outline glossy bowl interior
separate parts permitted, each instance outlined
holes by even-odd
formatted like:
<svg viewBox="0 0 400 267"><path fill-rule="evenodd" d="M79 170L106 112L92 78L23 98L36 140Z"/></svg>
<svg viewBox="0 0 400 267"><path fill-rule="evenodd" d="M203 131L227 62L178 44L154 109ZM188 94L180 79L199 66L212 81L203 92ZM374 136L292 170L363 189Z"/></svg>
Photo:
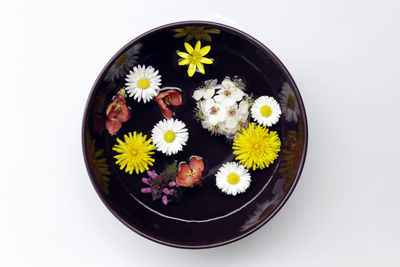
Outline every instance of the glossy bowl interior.
<svg viewBox="0 0 400 267"><path fill-rule="evenodd" d="M200 248L217 246L231 242L247 235L262 226L280 209L292 192L298 180L304 163L307 146L307 125L304 107L298 90L293 80L283 65L271 51L249 35L228 26L209 22L181 22L163 26L152 30L131 41L114 56L101 72L90 93L84 115L82 132L84 157L89 175L98 194L110 211L126 225L136 232L154 241L171 246L186 248ZM135 45L140 48L140 52L131 59L136 64L150 65L159 70L162 77L162 86L179 87L182 91L183 104L175 110L175 117L185 122L190 134L189 142L183 151L172 158L156 154L156 168L158 172L173 160L186 161L192 155L198 155L204 158L206 167L203 176L203 186L184 191L184 200L177 204L164 206L161 202L153 202L151 197L140 192L143 185L140 178L145 175L129 175L119 170L113 158L114 153L111 149L117 137L121 137L128 132L138 130L149 136L153 125L163 118L158 105L155 101L145 104L136 102L128 96L127 103L131 108L132 118L124 124L116 136L111 136L105 129L105 110L112 98L125 83L126 68L117 69L124 61L129 60L130 52ZM270 95L279 101L284 113L279 122L270 129L278 132L282 143L280 155L273 165L264 170L252 172L252 183L245 193L234 197L222 194L215 184L215 172L225 162L234 160L231 144L222 136L211 136L194 117L192 92L207 79L216 79L220 82L227 76L237 76L243 79L246 84L247 92L255 96ZM209 56L214 59L214 64L206 66L206 74L196 73L192 78L186 75L187 66L178 66L177 50L184 51L184 39L188 36L176 37L173 29L183 28L188 26L203 27L198 29L219 29L219 33L210 33L211 41L202 41L212 47Z"/></svg>

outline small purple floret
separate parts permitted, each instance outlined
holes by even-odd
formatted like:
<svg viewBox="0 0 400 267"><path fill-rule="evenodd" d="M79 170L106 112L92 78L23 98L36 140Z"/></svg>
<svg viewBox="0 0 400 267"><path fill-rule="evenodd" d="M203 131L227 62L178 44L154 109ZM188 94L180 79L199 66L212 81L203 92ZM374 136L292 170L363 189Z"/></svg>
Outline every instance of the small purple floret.
<svg viewBox="0 0 400 267"><path fill-rule="evenodd" d="M149 187L147 188L142 188L141 191L143 193L151 193L152 189Z"/></svg>
<svg viewBox="0 0 400 267"><path fill-rule="evenodd" d="M169 201L166 195L163 195L162 197L162 201L164 205L167 205Z"/></svg>
<svg viewBox="0 0 400 267"><path fill-rule="evenodd" d="M147 171L147 174L153 179L154 179L158 176L156 172L154 171Z"/></svg>

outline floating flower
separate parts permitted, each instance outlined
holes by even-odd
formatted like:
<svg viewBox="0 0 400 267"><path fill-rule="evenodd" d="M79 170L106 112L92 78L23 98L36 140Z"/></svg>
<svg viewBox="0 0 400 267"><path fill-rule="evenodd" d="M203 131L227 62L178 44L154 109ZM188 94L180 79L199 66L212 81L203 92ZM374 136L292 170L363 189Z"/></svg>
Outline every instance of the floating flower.
<svg viewBox="0 0 400 267"><path fill-rule="evenodd" d="M205 81L203 86L196 89L193 93L193 98L197 101L199 101L201 99L208 99L214 96L215 92L216 89L220 89L222 86L219 84L217 84L217 79L211 79Z"/></svg>
<svg viewBox="0 0 400 267"><path fill-rule="evenodd" d="M191 41L193 37L197 40L199 40L203 39L207 41L212 41L210 34L219 34L221 30L217 29L214 29L206 28L202 26L183 26L185 27L173 29L172 31L175 32L174 37L176 38L185 37L186 35L185 42Z"/></svg>
<svg viewBox="0 0 400 267"><path fill-rule="evenodd" d="M238 135L234 140L233 145L233 154L236 155L236 159L248 169L252 168L254 170L259 169L263 169L267 167L274 162L274 160L278 157L278 153L280 150L281 143L278 134L274 131L270 131L265 127L258 125L256 127L254 123L250 123L248 127L241 130Z"/></svg>
<svg viewBox="0 0 400 267"><path fill-rule="evenodd" d="M118 138L117 139L118 144L114 144L113 150L119 153L113 157L116 159L116 164L120 165L120 169L123 170L125 167L125 172L132 174L134 170L138 174L144 172L145 170L149 170L149 166L152 166L155 160L151 156L154 152L155 146L151 143L152 139L147 139L147 136L141 133L133 132L129 132L128 135L124 135L124 142Z"/></svg>
<svg viewBox="0 0 400 267"><path fill-rule="evenodd" d="M188 187L192 187L200 183L200 178L202 177L202 173L204 169L204 164L201 158L196 156L193 156L190 160L190 164L184 163L179 165L178 171L178 175L176 178L176 182L181 186Z"/></svg>
<svg viewBox="0 0 400 267"><path fill-rule="evenodd" d="M218 84L216 79L205 81L204 87L201 87L194 91L193 97L196 101L196 105L195 112L196 116L200 121L203 128L216 135L224 135L230 139L234 138L237 132L242 128L248 124L250 109L250 107L253 102L253 98L243 91L245 88L243 81L235 76L233 80L229 77L225 78L222 84Z"/></svg>
<svg viewBox="0 0 400 267"><path fill-rule="evenodd" d="M240 89L238 89L234 87L225 87L223 86L217 93L217 94L214 98L215 102L221 103L225 106L231 106L242 99L244 95L244 92Z"/></svg>
<svg viewBox="0 0 400 267"><path fill-rule="evenodd" d="M242 165L235 162L227 162L223 166L219 168L216 174L216 184L219 189L223 192L229 195L236 195L245 192L249 186L251 181L251 177L247 169Z"/></svg>
<svg viewBox="0 0 400 267"><path fill-rule="evenodd" d="M236 76L233 79L233 81L230 77L226 77L221 83L224 88L232 88L236 89L245 90L245 85L242 79L241 79Z"/></svg>
<svg viewBox="0 0 400 267"><path fill-rule="evenodd" d="M96 149L95 144L95 140L90 135L87 131L86 138L87 154L89 165L91 169L94 178L99 187L105 194L109 195L109 184L110 180L107 176L112 174L111 173L105 157L104 156L104 149Z"/></svg>
<svg viewBox="0 0 400 267"><path fill-rule="evenodd" d="M106 110L106 112L107 120L105 124L107 129L111 135L113 135L117 132L119 131L122 126L122 123L127 121L130 117L130 111L126 104L125 95L125 90L123 87L118 93L114 99L111 104L109 104Z"/></svg>
<svg viewBox="0 0 400 267"><path fill-rule="evenodd" d="M108 71L104 79L106 81L114 81L119 79L125 75L127 71L137 63L138 55L142 46L142 44L138 43L129 49L118 58L111 67Z"/></svg>
<svg viewBox="0 0 400 267"><path fill-rule="evenodd" d="M143 101L145 103L149 101L155 97L158 93L161 83L161 75L158 75L158 70L156 70L151 66L145 67L143 64L142 66L138 65L133 68L133 71L130 71L126 78L126 89L130 97L132 97L139 102Z"/></svg>
<svg viewBox="0 0 400 267"><path fill-rule="evenodd" d="M294 93L292 89L289 84L285 82L282 87L282 90L280 94L280 101L284 115L286 120L295 122L295 124L298 120L299 115L300 117L300 110Z"/></svg>
<svg viewBox="0 0 400 267"><path fill-rule="evenodd" d="M160 121L156 124L152 130L152 140L155 145L157 150L169 156L177 153L183 149L183 146L185 146L189 136L186 126L183 122L176 119L165 119Z"/></svg>
<svg viewBox="0 0 400 267"><path fill-rule="evenodd" d="M205 46L201 48L201 43L202 42L198 41L197 42L194 49L189 43L185 42L184 44L187 51L187 53L178 51L177 54L182 58L178 63L178 65L189 65L187 73L188 73L189 77L193 76L196 70L196 68L203 74L205 74L205 72L203 64L211 64L214 62L210 59L205 57L204 56L208 54L211 48L211 46Z"/></svg>
<svg viewBox="0 0 400 267"><path fill-rule="evenodd" d="M281 114L282 113L280 107L278 103L273 97L265 96L261 96L255 100L251 108L251 114L253 119L258 123L264 126L268 126L269 127L273 125L278 122Z"/></svg>
<svg viewBox="0 0 400 267"><path fill-rule="evenodd" d="M173 114L171 110L168 106L172 105L173 106L178 106L182 104L182 100L181 93L178 91L171 89L170 90L159 93L156 98L157 103L160 105L161 111L162 114L165 118L170 119L172 118Z"/></svg>
<svg viewBox="0 0 400 267"><path fill-rule="evenodd" d="M219 123L219 122L223 122L226 118L227 114L226 113L226 107L220 103L216 103L213 99L206 99L208 100L204 100L204 112L206 117L208 121L211 125L215 125Z"/></svg>
<svg viewBox="0 0 400 267"><path fill-rule="evenodd" d="M177 174L177 166L176 161L168 167L159 175L154 171L148 171L147 173L151 178L145 178L147 177L142 178L142 182L148 185L150 187L145 187L141 189L141 193L151 193L154 201L161 198L164 205L166 205L172 200L178 196L178 191L179 185L175 181Z"/></svg>

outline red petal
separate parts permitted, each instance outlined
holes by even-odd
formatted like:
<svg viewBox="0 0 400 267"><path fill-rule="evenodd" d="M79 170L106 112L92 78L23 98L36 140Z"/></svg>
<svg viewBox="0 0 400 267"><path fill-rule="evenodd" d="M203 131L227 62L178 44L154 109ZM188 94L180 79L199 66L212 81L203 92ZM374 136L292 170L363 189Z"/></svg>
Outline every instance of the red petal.
<svg viewBox="0 0 400 267"><path fill-rule="evenodd" d="M118 115L119 111L116 111L115 108L117 104L117 103L112 102L114 103L109 104L106 110L106 114L107 118L111 119L112 118L113 118Z"/></svg>
<svg viewBox="0 0 400 267"><path fill-rule="evenodd" d="M181 93L177 91L173 90L170 90L168 91L171 98L170 101L171 105L176 106L178 106L182 104L182 100Z"/></svg>
<svg viewBox="0 0 400 267"><path fill-rule="evenodd" d="M115 117L121 122L127 122L125 121L129 120L130 116L130 111L126 105L122 105L121 108L120 113Z"/></svg>
<svg viewBox="0 0 400 267"><path fill-rule="evenodd" d="M156 101L160 106L161 109L165 108L168 106L164 103L163 98L169 94L166 92L161 92L163 93L159 93L156 97Z"/></svg>
<svg viewBox="0 0 400 267"><path fill-rule="evenodd" d="M183 164L181 164L178 169L178 177L185 179L188 177L187 173L191 171L191 169L189 165L190 164L185 163Z"/></svg>
<svg viewBox="0 0 400 267"><path fill-rule="evenodd" d="M172 111L168 108L161 108L161 112L163 116L167 119L171 119L173 115Z"/></svg>
<svg viewBox="0 0 400 267"><path fill-rule="evenodd" d="M122 126L122 123L116 119L110 119L106 121L106 128L112 136L113 135L119 131Z"/></svg>
<svg viewBox="0 0 400 267"><path fill-rule="evenodd" d="M193 181L192 183L191 179L186 179L178 177L176 179L176 183L181 186L186 187L193 187Z"/></svg>
<svg viewBox="0 0 400 267"><path fill-rule="evenodd" d="M204 169L204 163L201 158L197 157L193 157L190 161L190 168L191 168L201 173Z"/></svg>

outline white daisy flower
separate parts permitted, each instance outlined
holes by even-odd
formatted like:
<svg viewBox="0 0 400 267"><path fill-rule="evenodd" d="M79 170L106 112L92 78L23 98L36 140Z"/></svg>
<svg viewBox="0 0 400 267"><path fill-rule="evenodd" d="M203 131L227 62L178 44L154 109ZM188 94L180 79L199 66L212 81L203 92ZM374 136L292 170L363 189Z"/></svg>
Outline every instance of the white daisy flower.
<svg viewBox="0 0 400 267"><path fill-rule="evenodd" d="M175 154L182 150L184 145L185 146L189 136L188 131L185 124L181 121L171 118L173 119L165 119L160 121L156 124L152 130L152 134L151 138L158 151L160 151L168 156Z"/></svg>
<svg viewBox="0 0 400 267"><path fill-rule="evenodd" d="M212 125L215 125L225 120L226 116L226 107L219 103L216 103L212 98L204 101L204 112L206 120Z"/></svg>
<svg viewBox="0 0 400 267"><path fill-rule="evenodd" d="M244 92L241 90L234 87L222 87L217 93L217 94L214 98L215 101L222 104L227 107L231 106L242 99L244 95Z"/></svg>
<svg viewBox="0 0 400 267"><path fill-rule="evenodd" d="M202 87L196 88L198 89L193 92L193 98L197 101L198 101L203 98L204 99L209 99L214 96L215 92L215 90L221 88L221 84L217 84L217 79L212 79L204 82L204 86Z"/></svg>
<svg viewBox="0 0 400 267"><path fill-rule="evenodd" d="M248 170L242 165L235 162L229 162L224 164L219 169L216 174L216 184L219 189L223 192L230 195L236 195L245 192L249 186L251 181L251 177Z"/></svg>
<svg viewBox="0 0 400 267"><path fill-rule="evenodd" d="M278 103L273 97L265 96L261 96L255 100L251 108L251 114L253 119L258 123L263 126L267 126L269 127L278 122L279 119L282 112Z"/></svg>
<svg viewBox="0 0 400 267"><path fill-rule="evenodd" d="M133 70L128 73L126 80L126 90L130 97L132 97L139 102L143 101L145 103L149 101L155 97L158 93L160 88L161 82L161 75L158 75L158 70L155 70L151 65L146 68L143 64L143 66L134 66Z"/></svg>
<svg viewBox="0 0 400 267"><path fill-rule="evenodd" d="M142 45L140 42L129 49L118 58L111 67L108 71L104 79L104 80L109 82L117 80L124 76L130 68L134 66L137 62L138 56L137 56L140 52Z"/></svg>
<svg viewBox="0 0 400 267"><path fill-rule="evenodd" d="M286 120L295 122L295 124L298 120L299 115L300 117L300 112L298 104L295 97L294 93L289 84L285 82L282 87L282 90L280 94L280 103L282 107L282 110L284 114Z"/></svg>

